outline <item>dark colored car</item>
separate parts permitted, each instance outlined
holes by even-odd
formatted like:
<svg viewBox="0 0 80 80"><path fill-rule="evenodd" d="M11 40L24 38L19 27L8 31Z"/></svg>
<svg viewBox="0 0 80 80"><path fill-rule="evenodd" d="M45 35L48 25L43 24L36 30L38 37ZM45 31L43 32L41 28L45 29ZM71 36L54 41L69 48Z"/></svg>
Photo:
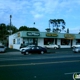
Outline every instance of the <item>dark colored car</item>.
<svg viewBox="0 0 80 80"><path fill-rule="evenodd" d="M73 50L73 52L77 53L80 52L80 47L74 47Z"/></svg>
<svg viewBox="0 0 80 80"><path fill-rule="evenodd" d="M47 49L40 46L30 46L28 47L26 48L28 49L22 49L21 52L22 53L25 55L31 53L38 53L43 54L47 52Z"/></svg>

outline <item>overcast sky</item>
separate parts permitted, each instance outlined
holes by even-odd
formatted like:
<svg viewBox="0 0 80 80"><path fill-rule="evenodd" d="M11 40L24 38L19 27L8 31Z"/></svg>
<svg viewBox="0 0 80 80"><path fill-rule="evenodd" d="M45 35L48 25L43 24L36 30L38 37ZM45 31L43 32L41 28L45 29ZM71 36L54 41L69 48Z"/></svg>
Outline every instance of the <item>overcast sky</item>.
<svg viewBox="0 0 80 80"><path fill-rule="evenodd" d="M21 26L25 26L23 25L30 27L35 27L39 29L41 31L45 31L45 29L49 27L49 20L52 19L64 19L66 23L66 28L69 28L71 33L78 33L80 30L80 0L0 0L0 23L5 23L6 25L10 23L10 15L12 15L12 24L18 28ZM33 24L35 21L35 25Z"/></svg>

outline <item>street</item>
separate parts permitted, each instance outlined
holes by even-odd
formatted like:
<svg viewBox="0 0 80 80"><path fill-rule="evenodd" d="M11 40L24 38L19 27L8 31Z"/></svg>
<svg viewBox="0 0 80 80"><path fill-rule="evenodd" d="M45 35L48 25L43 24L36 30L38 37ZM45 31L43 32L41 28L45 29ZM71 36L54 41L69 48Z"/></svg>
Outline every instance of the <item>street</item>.
<svg viewBox="0 0 80 80"><path fill-rule="evenodd" d="M72 51L72 54L69 50L69 52L56 53L52 54L54 53L50 54L42 54L44 55L38 54L24 55L17 53L19 52L13 52L18 54L17 55L5 54L0 54L0 80L73 80L73 75L75 72L80 73L80 54L78 53L79 54L74 54Z"/></svg>

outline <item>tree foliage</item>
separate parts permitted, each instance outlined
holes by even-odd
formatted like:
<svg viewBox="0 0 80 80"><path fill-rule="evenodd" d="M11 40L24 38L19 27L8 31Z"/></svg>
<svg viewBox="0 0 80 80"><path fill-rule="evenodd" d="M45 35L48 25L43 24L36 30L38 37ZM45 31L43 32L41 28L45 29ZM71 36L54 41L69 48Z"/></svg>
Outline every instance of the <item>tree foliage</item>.
<svg viewBox="0 0 80 80"><path fill-rule="evenodd" d="M50 18L49 23L52 24L53 30L53 32L62 32L60 31L65 29L65 24L66 24L64 20L62 19L51 19Z"/></svg>
<svg viewBox="0 0 80 80"><path fill-rule="evenodd" d="M28 28L28 31L39 31L37 28L33 27L32 28Z"/></svg>
<svg viewBox="0 0 80 80"><path fill-rule="evenodd" d="M26 26L21 26L19 29L19 31L28 31L28 27Z"/></svg>
<svg viewBox="0 0 80 80"><path fill-rule="evenodd" d="M6 38L7 31L6 26L4 23L1 23L0 26L0 39L2 40Z"/></svg>
<svg viewBox="0 0 80 80"><path fill-rule="evenodd" d="M39 31L37 28L33 27L29 28L31 27L24 26L21 26L19 29L19 31Z"/></svg>
<svg viewBox="0 0 80 80"><path fill-rule="evenodd" d="M18 30L15 26L11 25L13 26L8 25L6 26L8 33L9 34L10 34L10 30L12 34L18 32Z"/></svg>

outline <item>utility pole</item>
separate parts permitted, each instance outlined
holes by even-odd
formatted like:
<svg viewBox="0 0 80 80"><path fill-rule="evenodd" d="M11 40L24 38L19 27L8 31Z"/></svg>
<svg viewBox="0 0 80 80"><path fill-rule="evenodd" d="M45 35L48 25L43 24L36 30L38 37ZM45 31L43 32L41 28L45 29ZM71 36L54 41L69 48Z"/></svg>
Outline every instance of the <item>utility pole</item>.
<svg viewBox="0 0 80 80"><path fill-rule="evenodd" d="M12 25L11 21L12 15L10 15L10 34L12 34L11 25Z"/></svg>

